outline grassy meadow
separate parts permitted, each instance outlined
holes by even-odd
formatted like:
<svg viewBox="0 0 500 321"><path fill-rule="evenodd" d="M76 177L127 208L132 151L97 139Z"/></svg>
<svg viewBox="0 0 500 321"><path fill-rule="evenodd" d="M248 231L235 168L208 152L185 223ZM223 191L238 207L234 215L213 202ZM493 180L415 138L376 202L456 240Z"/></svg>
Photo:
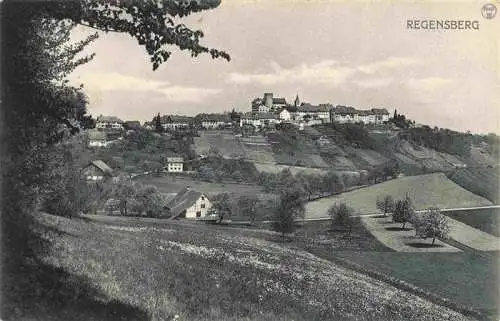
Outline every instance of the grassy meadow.
<svg viewBox="0 0 500 321"><path fill-rule="evenodd" d="M52 251L40 259L47 268L61 272L56 282L45 281L45 287L36 286L31 294L31 300L10 305L13 320L256 320L473 320L468 317L376 279L341 266L304 250L301 241L281 243L279 236L271 232L174 221L158 223L134 223L134 219L122 220L117 224L80 218L71 219L39 214L41 236L52 244ZM308 235L316 235L315 241L307 245L313 247L322 240L329 242L330 253L345 246L345 236L313 232L327 226L309 226L302 229L304 238L309 239ZM369 236L359 228L352 244L358 244L345 253L369 253L381 246L368 240ZM58 306L57 314L45 307ZM34 291L44 287L46 292ZM37 281L44 283L44 277ZM17 307L23 303L24 309Z"/></svg>
<svg viewBox="0 0 500 321"><path fill-rule="evenodd" d="M425 290L462 305L471 307L482 312L487 315L499 315L498 304L500 298L498 287L498 255L484 256L479 256L472 253L421 253L383 252L339 252L339 256L376 271L415 285Z"/></svg>
<svg viewBox="0 0 500 321"><path fill-rule="evenodd" d="M413 201L415 208L419 210L427 209L433 206L440 208L453 208L491 205L491 202L484 198L468 191L451 181L443 173L425 174L424 175L403 177L345 193L311 202L306 205L306 216L310 218L327 216L328 209L336 202L344 202L358 213L363 214L377 213L380 211L376 207L376 201L377 197L382 197L386 195L390 195L396 199L404 198L407 193Z"/></svg>
<svg viewBox="0 0 500 321"><path fill-rule="evenodd" d="M446 215L450 217L463 223L478 229L489 234L500 237L499 225L500 221L500 208L489 208L491 209L470 210L458 211L442 212Z"/></svg>

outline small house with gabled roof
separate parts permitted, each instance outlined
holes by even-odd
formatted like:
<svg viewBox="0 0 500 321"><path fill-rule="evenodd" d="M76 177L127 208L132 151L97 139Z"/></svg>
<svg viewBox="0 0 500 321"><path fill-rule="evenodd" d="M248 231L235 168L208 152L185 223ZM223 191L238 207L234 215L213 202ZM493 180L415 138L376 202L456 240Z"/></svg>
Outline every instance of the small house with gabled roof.
<svg viewBox="0 0 500 321"><path fill-rule="evenodd" d="M95 160L82 169L81 174L89 181L101 181L113 177L113 169L106 164L106 163L101 160Z"/></svg>
<svg viewBox="0 0 500 321"><path fill-rule="evenodd" d="M207 216L212 205L206 195L200 192L194 190L189 186L187 186L180 191L179 191L175 197L168 203L166 207L170 215L170 219L185 218L203 218Z"/></svg>

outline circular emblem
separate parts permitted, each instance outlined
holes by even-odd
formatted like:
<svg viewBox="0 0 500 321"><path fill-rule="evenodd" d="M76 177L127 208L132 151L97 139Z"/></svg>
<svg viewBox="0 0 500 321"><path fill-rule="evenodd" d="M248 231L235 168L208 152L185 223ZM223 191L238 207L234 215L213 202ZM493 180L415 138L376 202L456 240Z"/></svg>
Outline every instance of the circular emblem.
<svg viewBox="0 0 500 321"><path fill-rule="evenodd" d="M482 16L486 19L492 19L496 16L497 10L497 9L495 5L491 3L486 3L488 4L484 4L481 9Z"/></svg>

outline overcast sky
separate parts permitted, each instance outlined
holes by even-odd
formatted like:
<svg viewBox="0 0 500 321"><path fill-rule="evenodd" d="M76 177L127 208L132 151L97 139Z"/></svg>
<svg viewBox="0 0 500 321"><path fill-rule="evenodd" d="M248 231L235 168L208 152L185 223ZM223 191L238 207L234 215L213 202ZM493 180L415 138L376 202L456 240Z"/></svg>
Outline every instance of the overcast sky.
<svg viewBox="0 0 500 321"><path fill-rule="evenodd" d="M169 61L153 72L145 51L130 36L112 33L104 34L88 48L88 52L96 52L96 58L90 63L79 68L71 77L77 84L83 83L90 100L89 110L94 115L116 115L125 120L150 120L156 113L193 115L200 112L220 112L234 108L240 111L250 111L250 100L269 91L292 102L297 92L302 100L313 104L326 103L349 105L361 109L386 108L392 113L395 109L420 123L481 133L494 132L500 133L500 103L499 48L500 12L493 20L484 19L481 14L482 2L397 4L314 1L224 1L219 8L191 16L184 22L191 27L205 32L204 44L230 52L232 61L216 60L203 56L194 59L184 52L175 51ZM479 30L410 30L406 28L406 19L458 19L479 21ZM80 29L77 36L84 34L89 31Z"/></svg>

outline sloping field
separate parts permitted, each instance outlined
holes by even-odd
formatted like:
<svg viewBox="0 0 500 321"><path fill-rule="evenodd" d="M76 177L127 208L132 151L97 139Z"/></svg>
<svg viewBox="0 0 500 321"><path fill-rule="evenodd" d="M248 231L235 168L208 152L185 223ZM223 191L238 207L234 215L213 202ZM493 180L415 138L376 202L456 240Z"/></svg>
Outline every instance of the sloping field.
<svg viewBox="0 0 500 321"><path fill-rule="evenodd" d="M230 157L240 157L258 162L270 162L274 163L275 161L271 146L267 141L266 137L262 136L240 137L235 137L233 133L229 131L201 131L199 137L194 137L194 148L198 154L207 154L210 148L216 148L223 156Z"/></svg>
<svg viewBox="0 0 500 321"><path fill-rule="evenodd" d="M418 252L422 253L429 252L460 252L460 250L439 240L435 240L435 246L418 246L421 245L427 245L431 242L415 238L415 234L414 230L408 229L400 229L401 224L392 222L392 218L390 216L382 218L378 217L364 216L360 218L366 227L374 236L378 241L397 252Z"/></svg>
<svg viewBox="0 0 500 321"><path fill-rule="evenodd" d="M361 265L400 279L452 300L468 306L472 306L490 315L498 315L498 303L500 299L498 288L498 257L480 257L470 253L461 252L453 253L415 253L393 252L344 252L338 251L337 255L348 259ZM493 317L489 320L498 320L498 317Z"/></svg>
<svg viewBox="0 0 500 321"><path fill-rule="evenodd" d="M365 149L355 149L355 154L361 159L367 163L371 166L377 166L383 164L388 161L388 159L379 153L373 150Z"/></svg>
<svg viewBox="0 0 500 321"><path fill-rule="evenodd" d="M248 137L235 138L241 145L245 152L245 158L252 160L256 162L263 162L267 163L270 162L275 163L275 158L272 149L271 145L264 136L252 136Z"/></svg>
<svg viewBox="0 0 500 321"><path fill-rule="evenodd" d="M195 137L194 139L195 151L199 154L206 154L212 148L216 148L222 155L227 156L236 156L243 157L245 156L245 152L241 145L236 141L234 136L231 132L223 131L200 131L200 137Z"/></svg>
<svg viewBox="0 0 500 321"><path fill-rule="evenodd" d="M493 208L489 209L479 209L475 210L455 211L445 212L445 216L446 215L456 220L494 236L500 237L500 208Z"/></svg>
<svg viewBox="0 0 500 321"><path fill-rule="evenodd" d="M442 173L435 173L423 175L403 177L349 192L311 202L306 205L306 216L311 218L316 217L325 217L329 208L336 202L344 202L358 213L362 214L379 213L376 207L376 199L381 196L390 195L397 199L404 198L407 193L414 202L414 206L419 210L431 207L448 208L469 207L490 205L493 203L482 197L474 194L459 186L450 180Z"/></svg>
<svg viewBox="0 0 500 321"><path fill-rule="evenodd" d="M442 170L447 170L453 168L458 165L464 165L464 162L459 159L455 156L449 154L438 152L432 149L420 146L417 147L411 144L407 141L401 141L398 151L399 153L404 155L411 159L410 163L415 162L419 163L421 166L425 166L427 169ZM404 161L404 158L398 157L399 158Z"/></svg>
<svg viewBox="0 0 500 321"><path fill-rule="evenodd" d="M190 178L183 178L167 176L160 177L148 176L142 176L135 179L135 181L145 184L154 185L163 193L176 193L188 185L198 191L211 195L222 193L232 193L238 195L258 195L263 193L261 187L256 185L251 185L231 183L212 183L189 179Z"/></svg>
<svg viewBox="0 0 500 321"><path fill-rule="evenodd" d="M302 250L289 248L285 245L249 236L243 236L236 230L220 229L205 225L174 222L148 227L120 226L43 216L45 223L51 230L47 231L46 238L52 240L54 251L46 261L58 268L84 278L101 292L100 301L116 304L123 302L159 319L172 320L176 314L180 320L407 320L472 320L460 314L362 274L329 262ZM59 230L58 237L54 230Z"/></svg>
<svg viewBox="0 0 500 321"><path fill-rule="evenodd" d="M256 168L260 172L278 173L285 169L289 169L294 175L302 172L306 174L317 174L322 175L326 174L330 170L317 168L312 168L297 166L282 165L278 164L273 164L255 163ZM342 170L334 170L339 175L347 175L355 179L359 179L360 175L358 171Z"/></svg>
<svg viewBox="0 0 500 321"><path fill-rule="evenodd" d="M458 169L452 173L448 174L449 178L459 185L475 193L484 197L497 204L500 203L500 190L499 186L500 182L500 173L498 167L489 168L485 167L473 167L471 168Z"/></svg>
<svg viewBox="0 0 500 321"><path fill-rule="evenodd" d="M472 227L450 217L446 216L450 230L449 237L454 240L471 248L481 251L500 251L500 238L484 232L478 229Z"/></svg>

